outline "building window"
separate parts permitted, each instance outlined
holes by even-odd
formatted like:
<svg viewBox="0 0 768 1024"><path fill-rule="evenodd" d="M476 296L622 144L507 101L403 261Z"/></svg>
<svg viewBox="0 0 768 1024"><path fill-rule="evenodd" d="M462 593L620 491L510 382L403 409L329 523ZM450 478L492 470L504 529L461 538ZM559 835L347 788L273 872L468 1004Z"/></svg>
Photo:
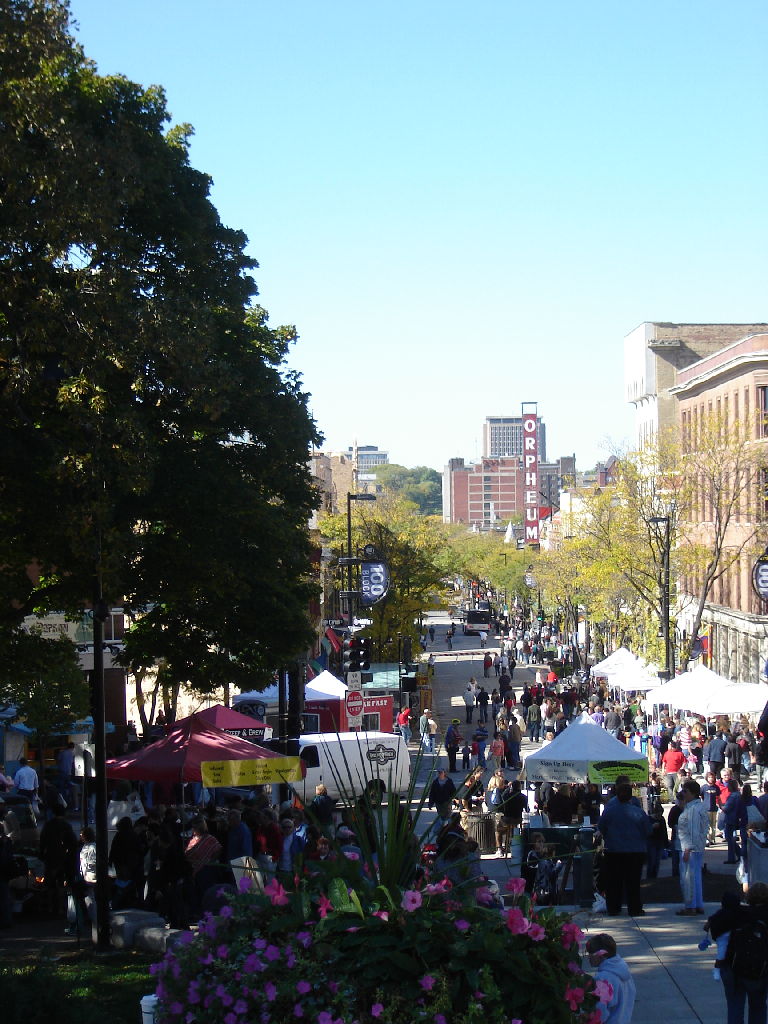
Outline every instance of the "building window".
<svg viewBox="0 0 768 1024"><path fill-rule="evenodd" d="M320 733L320 719L319 714L305 712L302 716L304 727L304 731L311 734ZM302 752L302 757L304 756Z"/></svg>
<svg viewBox="0 0 768 1024"><path fill-rule="evenodd" d="M376 712L377 713L368 713L363 715L362 720L362 731L380 731L380 713Z"/></svg>
<svg viewBox="0 0 768 1024"><path fill-rule="evenodd" d="M768 387L764 386L758 386L756 390L756 400L758 419L758 437L768 437Z"/></svg>

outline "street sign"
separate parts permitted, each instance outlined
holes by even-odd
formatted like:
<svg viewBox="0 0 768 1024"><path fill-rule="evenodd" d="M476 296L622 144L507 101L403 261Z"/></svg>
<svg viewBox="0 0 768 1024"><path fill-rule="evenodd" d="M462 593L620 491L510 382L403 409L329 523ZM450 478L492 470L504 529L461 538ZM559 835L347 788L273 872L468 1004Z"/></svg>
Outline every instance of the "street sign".
<svg viewBox="0 0 768 1024"><path fill-rule="evenodd" d="M768 600L768 548L764 553L757 558L753 566L752 575L753 588L758 597L762 600Z"/></svg>
<svg viewBox="0 0 768 1024"><path fill-rule="evenodd" d="M351 671L346 674L346 679L348 690L358 690L362 684L362 677L363 673L360 671Z"/></svg>
<svg viewBox="0 0 768 1024"><path fill-rule="evenodd" d="M360 690L354 689L349 689L345 697L347 717L347 724L349 729L358 728L362 725L364 703L364 699L363 694Z"/></svg>

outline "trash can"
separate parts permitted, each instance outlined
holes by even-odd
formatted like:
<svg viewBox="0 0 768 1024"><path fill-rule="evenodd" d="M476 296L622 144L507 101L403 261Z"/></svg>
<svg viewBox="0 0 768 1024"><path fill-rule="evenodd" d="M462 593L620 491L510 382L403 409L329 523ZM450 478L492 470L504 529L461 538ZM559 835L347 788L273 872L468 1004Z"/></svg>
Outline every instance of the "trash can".
<svg viewBox="0 0 768 1024"><path fill-rule="evenodd" d="M468 838L477 841L481 854L492 854L496 851L495 830L495 822L493 814L469 814L467 824L467 830Z"/></svg>

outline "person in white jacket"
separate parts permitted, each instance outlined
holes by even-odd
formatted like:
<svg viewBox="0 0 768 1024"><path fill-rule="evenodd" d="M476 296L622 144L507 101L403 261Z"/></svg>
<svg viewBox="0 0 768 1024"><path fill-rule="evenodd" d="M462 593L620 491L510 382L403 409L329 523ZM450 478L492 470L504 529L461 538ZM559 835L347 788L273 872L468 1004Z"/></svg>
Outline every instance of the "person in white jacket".
<svg viewBox="0 0 768 1024"><path fill-rule="evenodd" d="M677 916L693 916L704 913L702 886L702 874L703 862L709 828L709 816L706 808L700 797L700 785L694 780L688 779L681 786L679 792L683 794L685 805L676 825L681 851L680 876L684 907L677 912Z"/></svg>
<svg viewBox="0 0 768 1024"><path fill-rule="evenodd" d="M591 966L596 968L595 977L598 987L599 1002L597 1007L603 1024L630 1024L632 1017L636 996L636 987L628 966L622 957L618 955L616 943L613 937L605 932L590 936L586 943L586 952Z"/></svg>

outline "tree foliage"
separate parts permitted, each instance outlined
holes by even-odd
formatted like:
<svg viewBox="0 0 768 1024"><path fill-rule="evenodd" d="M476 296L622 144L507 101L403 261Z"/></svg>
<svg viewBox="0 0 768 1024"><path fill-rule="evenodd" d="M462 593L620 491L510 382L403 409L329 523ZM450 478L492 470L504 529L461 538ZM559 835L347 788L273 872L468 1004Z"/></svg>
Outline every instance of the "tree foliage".
<svg viewBox="0 0 768 1024"><path fill-rule="evenodd" d="M440 474L432 468L424 466L409 468L396 464L386 464L375 467L377 482L387 491L413 503L423 515L439 515L442 508L442 479Z"/></svg>
<svg viewBox="0 0 768 1024"><path fill-rule="evenodd" d="M67 6L54 0L0 0L0 124L0 190L4 216L0 226L0 625L9 631L29 612L78 609L92 595L97 572L108 600L124 603L137 617L125 644L128 662L140 668L160 659L174 677L208 689L227 677L251 684L279 660L301 649L310 636L306 610L311 591L306 521L316 502L306 463L308 448L319 441L300 381L283 363L294 329L271 329L264 310L251 304L256 291L243 233L223 225L209 197L210 179L188 163L189 126L170 128L162 89L142 87L120 76L100 76L69 34Z"/></svg>

